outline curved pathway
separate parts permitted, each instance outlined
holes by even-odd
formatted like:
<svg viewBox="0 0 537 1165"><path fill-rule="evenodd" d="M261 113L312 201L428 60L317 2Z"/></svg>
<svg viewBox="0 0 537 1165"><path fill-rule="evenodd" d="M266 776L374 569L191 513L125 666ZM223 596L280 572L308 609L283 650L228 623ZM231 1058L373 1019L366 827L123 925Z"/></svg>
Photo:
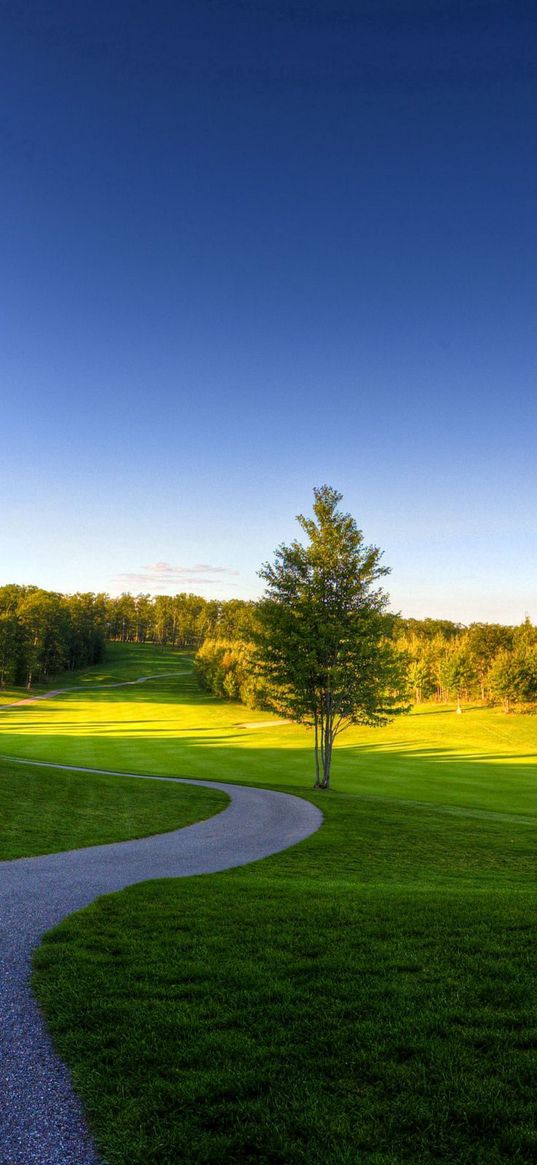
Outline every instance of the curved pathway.
<svg viewBox="0 0 537 1165"><path fill-rule="evenodd" d="M55 1053L29 986L31 958L44 933L71 913L88 905L97 897L149 879L211 873L247 864L292 846L319 828L323 815L311 802L288 794L209 781L117 774L142 779L169 780L219 789L228 795L231 803L216 816L172 832L143 839L0 863L0 1165L98 1165L98 1158L87 1131L80 1103L73 1091L68 1071ZM102 770L47 764L80 772L98 772ZM23 760L24 764L46 764Z"/></svg>
<svg viewBox="0 0 537 1165"><path fill-rule="evenodd" d="M72 692L84 691L88 694L96 690L106 689L137 685L153 680L173 676L187 675L191 673L185 670L179 671L162 672L136 678L132 680L124 681L105 682L97 684L85 685L74 685L62 688L50 690L36 695L24 697L12 702L0 704L0 712L27 705L31 705L43 701L47 701L63 694L68 694Z"/></svg>

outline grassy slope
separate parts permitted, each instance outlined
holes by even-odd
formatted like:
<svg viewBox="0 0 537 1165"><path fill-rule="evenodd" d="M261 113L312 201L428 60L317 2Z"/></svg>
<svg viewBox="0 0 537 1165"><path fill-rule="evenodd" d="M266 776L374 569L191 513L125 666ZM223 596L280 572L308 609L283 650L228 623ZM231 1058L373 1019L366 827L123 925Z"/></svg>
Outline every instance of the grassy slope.
<svg viewBox="0 0 537 1165"><path fill-rule="evenodd" d="M6 686L0 689L0 709L3 704L44 696L49 691L60 689L77 689L85 686L89 690L104 683L110 682L127 681L138 678L141 674L140 665L147 668L147 674L184 668L191 657L186 653L156 649L151 645L141 648L137 646L116 643L107 646L106 660L96 666L75 670L70 670L56 674L48 680L34 683L30 690L25 686Z"/></svg>
<svg viewBox="0 0 537 1165"><path fill-rule="evenodd" d="M113 1165L197 1163L400 1165L534 1161L537 1145L534 1104L537 1075L535 848L537 825L535 721L479 710L459 716L430 707L383 731L350 733L335 757L336 792L318 798L327 815L321 831L302 845L251 867L217 876L146 884L102 900L53 931L38 954L36 986L59 1047L70 1063L106 1160ZM146 771L224 777L308 792L311 764L306 734L292 727L242 728L267 717L203 697L185 680L149 688L64 700L57 719L40 716L38 737L24 730L30 709L8 715L6 746L17 752Z"/></svg>
<svg viewBox="0 0 537 1165"><path fill-rule="evenodd" d="M89 776L55 769L41 769L10 762L9 758L0 759L0 860L53 852L65 849L131 839L185 826L219 811L226 805L226 796L216 791L137 781L97 774ZM110 665L55 677L48 686L41 685L29 693L24 689L12 689L1 694L14 700L28 698L62 686L96 688L91 699L98 697L97 687L108 682L115 683L160 671L181 670L188 666L181 657L163 658L162 654L152 652L143 660L138 653L118 647L112 650ZM43 725L57 725L64 697L57 698L0 712L0 749L15 753L17 745L35 734L38 747ZM81 764L86 764L85 725L80 723L79 753ZM72 693L66 708L74 707L77 700L86 708L84 692ZM115 689L104 688L99 696L105 703ZM64 760L57 754L54 759Z"/></svg>
<svg viewBox="0 0 537 1165"><path fill-rule="evenodd" d="M146 836L178 828L210 816L225 807L227 799L220 791L95 774L90 776L51 768L42 769L2 760L0 764L0 860L22 857Z"/></svg>

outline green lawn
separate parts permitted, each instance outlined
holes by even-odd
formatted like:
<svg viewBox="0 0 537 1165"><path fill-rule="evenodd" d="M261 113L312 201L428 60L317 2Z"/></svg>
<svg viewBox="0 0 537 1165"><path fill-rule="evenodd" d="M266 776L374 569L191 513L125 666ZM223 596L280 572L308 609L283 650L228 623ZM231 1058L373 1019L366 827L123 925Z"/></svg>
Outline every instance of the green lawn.
<svg viewBox="0 0 537 1165"><path fill-rule="evenodd" d="M227 798L220 791L97 774L70 773L54 768L39 768L0 759L0 860L54 852L62 850L141 837L178 828L212 815L226 806Z"/></svg>
<svg viewBox="0 0 537 1165"><path fill-rule="evenodd" d="M98 665L74 671L66 671L55 675L46 681L42 680L32 685L31 689L9 685L0 689L0 706L16 701L45 696L48 691L62 689L92 688L103 684L130 681L144 674L150 675L184 668L191 657L187 654L148 646L143 648L115 643L107 647L106 660ZM142 673L139 666L145 667L147 671Z"/></svg>
<svg viewBox="0 0 537 1165"><path fill-rule="evenodd" d="M382 730L357 730L343 737L334 760L334 791L313 795L310 741L307 732L199 693L190 677L121 689L83 693L0 714L1 752L127 770L231 780L287 789L317 800L327 816L319 833L283 854L228 874L148 883L105 898L49 934L36 959L35 985L61 1053L69 1062L107 1165L196 1165L245 1162L249 1165L419 1165L534 1161L536 1152L537 1038L536 941L537 725L534 719L477 708L457 717L452 709L428 706ZM133 675L184 666L179 656L136 647L111 653L106 675L132 667Z"/></svg>
<svg viewBox="0 0 537 1165"><path fill-rule="evenodd" d="M98 684L191 667L184 654L152 647L110 645L107 666L74 681L88 684L88 693L77 691L21 708L0 711L0 752L19 756L129 771L232 780L308 790L313 780L311 740L307 730L278 722L276 717L219 700L199 692L191 675L165 678L132 687L99 689ZM457 717L452 707L426 705L387 728L351 730L338 741L334 766L334 797L342 790L359 794L523 813L537 816L537 719L531 716L507 716L500 711L477 707Z"/></svg>
<svg viewBox="0 0 537 1165"><path fill-rule="evenodd" d="M224 807L228 799L220 792L191 787L146 782L101 774L84 775L12 762L8 755L0 757L0 860L54 852L65 849L125 840L175 829L212 815ZM3 703L40 696L51 690L72 687L72 694L0 711L0 752L15 756L36 755L39 760L51 757L43 739L64 715L63 709L78 710L77 727L79 764L91 765L86 747L92 701L99 697L103 708L115 690L132 692L131 688L117 689L105 687L142 676L190 669L190 661L178 653L172 655L151 649L144 654L132 648L114 644L105 665L83 671L65 673L28 691L21 688L3 689L0 699ZM64 763L76 763L57 750L51 759ZM26 753L27 742L32 737L37 751ZM128 767L122 762L117 768L124 771ZM84 689L92 694L86 702Z"/></svg>

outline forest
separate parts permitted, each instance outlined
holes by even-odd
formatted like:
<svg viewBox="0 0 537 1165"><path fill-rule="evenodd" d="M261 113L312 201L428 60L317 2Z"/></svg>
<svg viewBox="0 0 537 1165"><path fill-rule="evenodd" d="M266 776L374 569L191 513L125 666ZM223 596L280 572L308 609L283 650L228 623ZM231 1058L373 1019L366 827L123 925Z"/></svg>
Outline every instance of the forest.
<svg viewBox="0 0 537 1165"><path fill-rule="evenodd" d="M32 586L12 584L0 587L0 687L44 683L60 673L98 663L104 658L107 640L173 646L195 652L196 675L204 688L219 696L237 699L251 707L263 707L266 700L265 682L256 671L253 637L256 615L256 602L237 599L218 601L183 592L174 596L125 593L117 597L92 592L66 595ZM417 704L427 701L499 704L506 711L533 711L537 705L537 629L528 617L517 627L477 621L467 626L444 619L408 619L392 614L386 618L386 633L405 657L410 701Z"/></svg>

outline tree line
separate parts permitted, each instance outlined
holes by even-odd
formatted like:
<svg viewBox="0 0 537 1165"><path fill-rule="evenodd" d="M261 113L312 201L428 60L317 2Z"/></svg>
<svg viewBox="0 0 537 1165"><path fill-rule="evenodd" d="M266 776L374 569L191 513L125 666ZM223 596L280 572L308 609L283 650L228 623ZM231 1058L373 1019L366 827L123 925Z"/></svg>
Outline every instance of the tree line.
<svg viewBox="0 0 537 1165"><path fill-rule="evenodd" d="M507 711L513 706L531 706L537 702L537 629L528 617L518 626L476 622L466 626L445 620L426 619L422 620L397 618L393 629L397 646L407 657L407 673L410 692L414 703L430 700L441 702L455 701L459 703L478 700L482 703L500 703Z"/></svg>
<svg viewBox="0 0 537 1165"><path fill-rule="evenodd" d="M47 680L61 672L96 664L103 660L106 641L155 644L197 650L207 637L236 639L242 627L242 613L254 605L238 600L220 602L185 593L169 596L134 595L125 593L117 597L92 592L67 595L28 585L8 584L0 588L0 685L31 685Z"/></svg>
<svg viewBox="0 0 537 1165"><path fill-rule="evenodd" d="M196 670L201 685L215 695L239 700L251 707L268 706L267 677L260 674L253 661L257 603L244 600L211 601L187 592L167 597L125 593L117 597L91 592L66 595L32 586L9 585L0 588L0 685L33 685L62 672L98 663L103 659L106 641L149 643L186 649L196 653ZM496 703L508 710L537 704L537 629L528 618L519 626L483 623L462 624L442 619L406 619L394 615L386 629L405 661L409 697L413 703L450 701Z"/></svg>
<svg viewBox="0 0 537 1165"><path fill-rule="evenodd" d="M47 591L35 586L22 586L11 584L0 588L0 686L25 684L30 689L35 682L47 679L65 670L71 670L100 662L104 653L106 630L106 596L91 593L68 595Z"/></svg>
<svg viewBox="0 0 537 1165"><path fill-rule="evenodd" d="M140 643L151 642L160 645L197 650L207 637L235 637L242 611L254 605L242 600L208 600L194 594L183 592L172 596L163 595L152 597L148 594L133 595L125 592L118 597L105 596L107 638L115 641Z"/></svg>
<svg viewBox="0 0 537 1165"><path fill-rule="evenodd" d="M470 702L501 705L506 710L527 708L532 711L537 702L537 627L528 619L516 626L476 622L467 626L444 619L406 619L396 615L386 624L386 632L404 658L409 698L413 704L431 701L442 703L455 702L460 705ZM196 669L201 684L216 695L240 700L250 707L266 706L267 680L256 672L253 627L255 620L255 605L250 604L244 612L237 611L234 635L208 635L196 655Z"/></svg>

